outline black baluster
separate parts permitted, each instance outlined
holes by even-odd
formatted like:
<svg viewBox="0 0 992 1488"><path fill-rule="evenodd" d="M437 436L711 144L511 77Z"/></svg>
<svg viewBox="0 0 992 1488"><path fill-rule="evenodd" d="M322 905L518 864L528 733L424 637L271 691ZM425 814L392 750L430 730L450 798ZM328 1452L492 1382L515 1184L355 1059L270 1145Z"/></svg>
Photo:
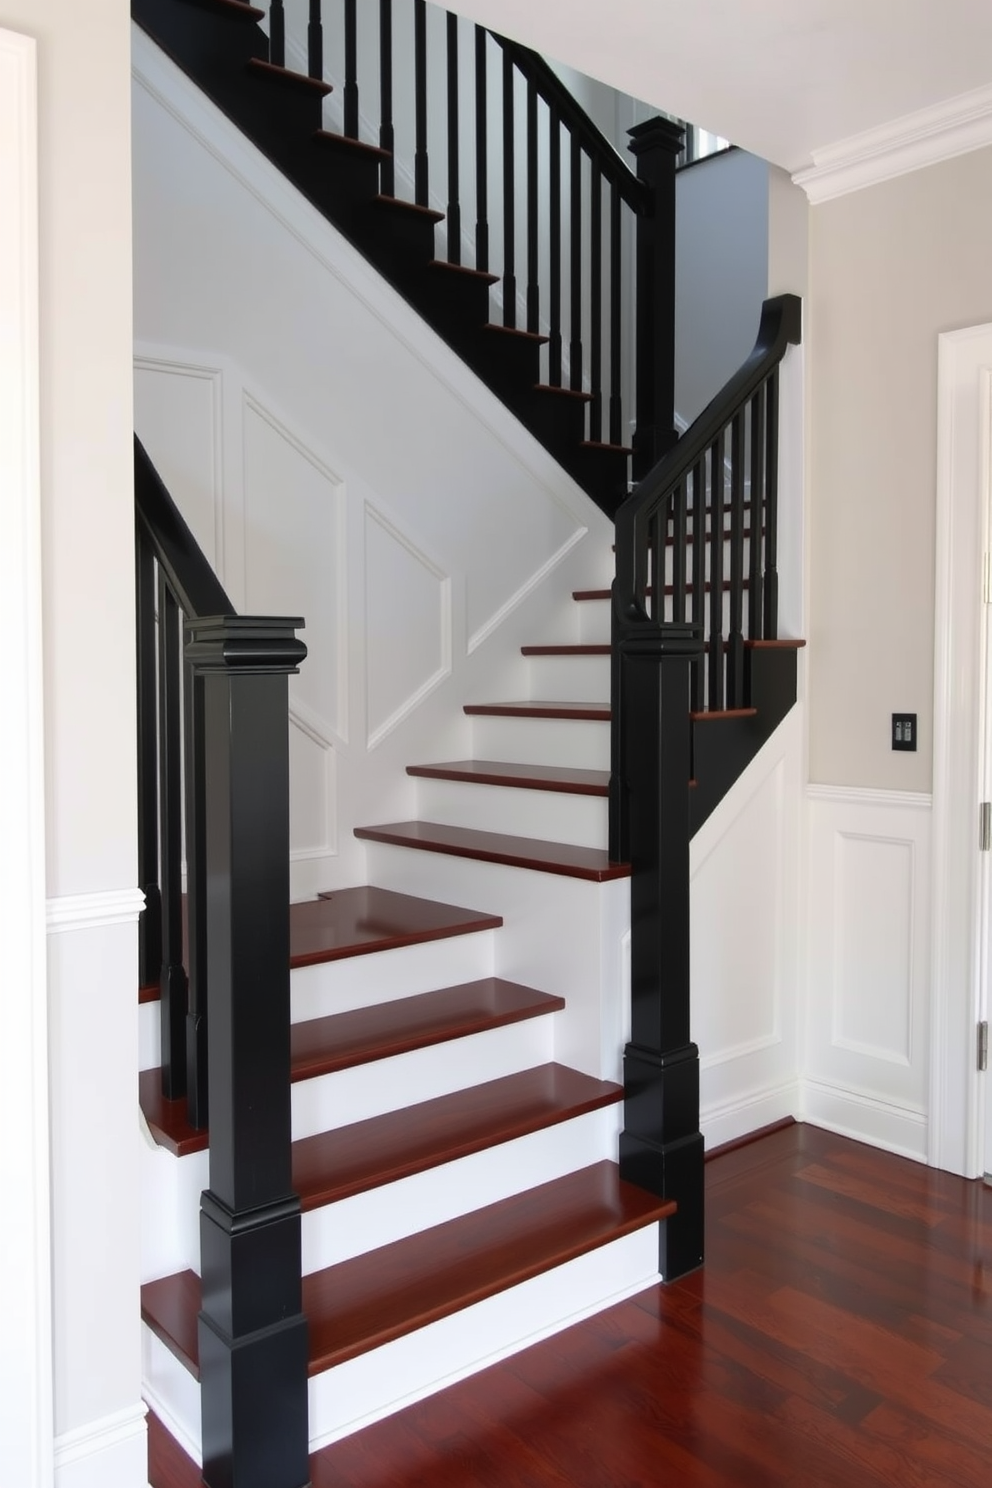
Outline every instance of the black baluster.
<svg viewBox="0 0 992 1488"><path fill-rule="evenodd" d="M590 406L590 440L602 441L603 420L602 337L603 304L602 295L603 277L602 254L602 175L593 161L590 180L590 257L589 261L590 305L589 366L590 391L593 400Z"/></svg>
<svg viewBox="0 0 992 1488"><path fill-rule="evenodd" d="M724 705L723 600L724 498L724 435L721 431L711 446L709 456L710 464L709 605L709 631L708 646L709 668L708 707L710 711L721 711Z"/></svg>
<svg viewBox="0 0 992 1488"><path fill-rule="evenodd" d="M461 264L461 241L459 167L459 82L458 59L458 16L450 11L446 18L447 110L448 140L447 149L448 171L447 240L448 262L455 264Z"/></svg>
<svg viewBox="0 0 992 1488"><path fill-rule="evenodd" d="M484 28L477 25L475 31L476 155L476 268L487 272L489 263L488 193L487 40L487 34Z"/></svg>
<svg viewBox="0 0 992 1488"><path fill-rule="evenodd" d="M764 445L764 386L758 388L750 404L750 504L748 623L748 635L751 640L761 639L763 632L763 596L762 573L763 529Z"/></svg>
<svg viewBox="0 0 992 1488"><path fill-rule="evenodd" d="M694 467L692 475L692 590L691 613L692 625L702 631L705 611L706 552L707 547L706 526L706 470L705 459L700 459ZM694 664L692 679L692 711L703 711L705 704L705 651Z"/></svg>
<svg viewBox="0 0 992 1488"><path fill-rule="evenodd" d="M674 407L675 208L675 163L683 140L680 126L658 117L636 126L629 132L645 197L638 212L636 248L636 422L632 468L635 479L640 479L675 442Z"/></svg>
<svg viewBox="0 0 992 1488"><path fill-rule="evenodd" d="M539 243L538 168L538 117L536 81L531 76L527 86L527 291L527 329L534 334L540 332Z"/></svg>
<svg viewBox="0 0 992 1488"><path fill-rule="evenodd" d="M203 683L187 662L184 669L185 804L187 889L186 896L187 926L187 971L188 977L186 1035L187 1081L187 1116L191 1127L202 1129L208 1127L207 954L206 803L204 787Z"/></svg>
<svg viewBox="0 0 992 1488"><path fill-rule="evenodd" d="M778 635L777 511L778 463L778 369L776 368L766 381L766 451L764 573L764 639L776 639Z"/></svg>
<svg viewBox="0 0 992 1488"><path fill-rule="evenodd" d="M503 51L503 205L504 235L503 294L504 327L516 328L515 224L514 94L514 68L509 52Z"/></svg>
<svg viewBox="0 0 992 1488"><path fill-rule="evenodd" d="M323 79L323 45L322 0L310 0L307 38L308 42L308 74L314 78Z"/></svg>
<svg viewBox="0 0 992 1488"><path fill-rule="evenodd" d="M610 444L619 445L624 444L622 425L622 356L621 341L622 337L621 258L621 200L618 188L614 183L611 194L610 270L611 274L610 317Z"/></svg>
<svg viewBox="0 0 992 1488"><path fill-rule="evenodd" d="M159 883L158 812L158 769L155 594L157 582L155 563L151 547L139 529L136 540L137 691L138 751L138 839L139 885L145 896L145 906L139 922L139 984L147 987L159 982L162 963L162 910Z"/></svg>
<svg viewBox="0 0 992 1488"><path fill-rule="evenodd" d="M666 621L665 564L665 553L667 526L667 509L663 503L653 514L649 526L649 558L652 601L650 612L653 619L660 624Z"/></svg>
<svg viewBox="0 0 992 1488"><path fill-rule="evenodd" d="M582 390L583 361L582 330L582 154L578 137L573 132L571 136L570 203L570 298L571 302L570 321L570 385L573 390Z"/></svg>
<svg viewBox="0 0 992 1488"><path fill-rule="evenodd" d="M741 708L744 703L744 648L743 625L744 535L744 416L740 411L734 418L731 426L730 457L730 581L729 632L727 644L727 701L730 708Z"/></svg>
<svg viewBox="0 0 992 1488"><path fill-rule="evenodd" d="M687 549L687 484L684 480L679 483L671 502L673 619L677 623L686 623Z"/></svg>
<svg viewBox="0 0 992 1488"><path fill-rule="evenodd" d="M186 1068L185 1037L187 1009L187 983L183 960L182 854L182 785L181 664L179 607L160 570L158 587L159 783L160 838L163 939L160 993L162 1091L166 1099L178 1099L185 1094Z"/></svg>
<svg viewBox="0 0 992 1488"><path fill-rule="evenodd" d="M271 64L281 67L285 67L285 16L283 0L271 0L269 12L269 60Z"/></svg>
<svg viewBox="0 0 992 1488"><path fill-rule="evenodd" d="M426 0L415 0L415 60L415 200L418 205L429 206L429 174L427 120L427 59L426 36Z"/></svg>
<svg viewBox="0 0 992 1488"><path fill-rule="evenodd" d="M552 103L549 110L549 319L550 340L549 349L549 384L560 387L562 378L561 277L561 125L556 106Z"/></svg>
<svg viewBox="0 0 992 1488"><path fill-rule="evenodd" d="M356 0L344 0L344 53L345 77L343 99L344 133L347 138L357 139L359 135L359 95L357 71L357 27Z"/></svg>
<svg viewBox="0 0 992 1488"><path fill-rule="evenodd" d="M388 158L382 160L380 167L380 190L384 196L393 196L395 192L394 155L395 141L393 119L392 36L392 0L380 0L380 119L379 144L381 149L388 152Z"/></svg>

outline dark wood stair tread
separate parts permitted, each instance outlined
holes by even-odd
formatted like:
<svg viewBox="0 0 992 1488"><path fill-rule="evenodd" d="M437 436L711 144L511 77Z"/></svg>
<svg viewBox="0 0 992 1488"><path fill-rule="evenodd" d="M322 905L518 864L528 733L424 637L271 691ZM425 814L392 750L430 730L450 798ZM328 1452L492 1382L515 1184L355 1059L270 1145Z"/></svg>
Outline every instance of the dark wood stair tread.
<svg viewBox="0 0 992 1488"><path fill-rule="evenodd" d="M361 1193L614 1104L623 1099L623 1086L597 1080L560 1064L546 1064L292 1143L292 1185L306 1211Z"/></svg>
<svg viewBox="0 0 992 1488"><path fill-rule="evenodd" d="M452 263L443 259L434 259L427 266L430 271L437 273L449 273L479 282L484 282L487 286L499 283L499 276L470 266Z"/></svg>
<svg viewBox="0 0 992 1488"><path fill-rule="evenodd" d="M776 639L751 640L745 641L745 648L756 650L787 650L792 649L796 650L804 648L808 642L803 638L778 638Z"/></svg>
<svg viewBox="0 0 992 1488"><path fill-rule="evenodd" d="M186 3L191 4L196 8L210 10L235 20L244 20L256 23L265 19L267 11L250 5L243 0L186 0Z"/></svg>
<svg viewBox="0 0 992 1488"><path fill-rule="evenodd" d="M586 702L539 700L523 700L507 702L466 704L462 710L470 716L488 716L546 718L608 722L610 718L609 706Z"/></svg>
<svg viewBox="0 0 992 1488"><path fill-rule="evenodd" d="M521 647L522 654L526 656L610 656L612 647L607 643L599 644L589 644L551 644L525 645Z"/></svg>
<svg viewBox="0 0 992 1488"><path fill-rule="evenodd" d="M564 1008L564 999L498 978L485 979L295 1024L291 1026L291 1079L295 1082L553 1012ZM167 1100L162 1095L160 1068L152 1068L139 1074L139 1105L157 1142L180 1158L208 1148L209 1131L190 1126L185 1099Z"/></svg>
<svg viewBox="0 0 992 1488"><path fill-rule="evenodd" d="M589 403L593 401L593 395L581 390L546 384L535 384L534 392L554 397L559 397L584 403Z"/></svg>
<svg viewBox="0 0 992 1488"><path fill-rule="evenodd" d="M374 198L373 205L378 209L384 211L394 211L400 214L429 221L435 224L444 220L444 213L435 210L417 203L407 201L403 199L380 194Z"/></svg>
<svg viewBox="0 0 992 1488"><path fill-rule="evenodd" d="M291 1077L295 1082L437 1044L560 1010L565 1006L562 998L496 977L492 977L294 1024L291 1029Z"/></svg>
<svg viewBox="0 0 992 1488"><path fill-rule="evenodd" d="M346 153L359 154L371 160L387 161L393 158L390 152L374 144L330 131L321 129L314 133L313 140L321 146L331 149L339 149Z"/></svg>
<svg viewBox="0 0 992 1488"><path fill-rule="evenodd" d="M414 777L449 780L458 782L531 789L571 794L608 796L609 771L513 763L485 760L462 760L435 764L408 766L406 772Z"/></svg>
<svg viewBox="0 0 992 1488"><path fill-rule="evenodd" d="M252 58L246 64L247 69L253 74L264 78L284 87L303 93L309 92L324 97L333 91L332 85L322 80L258 58Z"/></svg>
<svg viewBox="0 0 992 1488"><path fill-rule="evenodd" d="M605 850L422 821L410 821L355 828L355 835L361 839L430 852L463 857L477 861L486 861L597 882L603 882L630 875L629 865L611 863Z"/></svg>
<svg viewBox="0 0 992 1488"><path fill-rule="evenodd" d="M675 1206L623 1181L615 1164L602 1162L304 1278L303 1303L309 1326L309 1373L315 1374L541 1274L675 1213ZM200 1278L187 1271L145 1284L141 1290L142 1319L193 1375L198 1377L197 1317L201 1306Z"/></svg>
<svg viewBox="0 0 992 1488"><path fill-rule="evenodd" d="M369 886L358 886L319 895L316 899L290 906L291 967L299 967L499 927L502 923L501 917Z"/></svg>
<svg viewBox="0 0 992 1488"><path fill-rule="evenodd" d="M706 722L718 722L733 719L747 718L757 716L757 709L752 707L741 707L741 708L717 710L702 710L690 712L690 718L693 723Z"/></svg>
<svg viewBox="0 0 992 1488"><path fill-rule="evenodd" d="M539 333L516 327L511 327L494 323L488 323L483 329L488 334L519 340L523 342L528 342L535 345L543 345L549 343L550 337Z"/></svg>
<svg viewBox="0 0 992 1488"><path fill-rule="evenodd" d="M607 588L572 591L572 598L578 602L610 599L611 595L611 590ZM664 589L664 597L672 597L675 591L673 584L665 584ZM723 581L722 588L724 592L730 592L732 582L728 579ZM694 585L688 581L685 586L686 595L692 595L694 591ZM705 592L710 594L712 586L708 580L702 585ZM750 586L749 579L745 576L742 580L742 586L746 591ZM652 585L648 585L645 591L646 595L652 595L654 590Z"/></svg>
<svg viewBox="0 0 992 1488"><path fill-rule="evenodd" d="M591 452L600 452L621 455L625 457L632 456L633 448L608 442L587 440L580 443L580 449Z"/></svg>

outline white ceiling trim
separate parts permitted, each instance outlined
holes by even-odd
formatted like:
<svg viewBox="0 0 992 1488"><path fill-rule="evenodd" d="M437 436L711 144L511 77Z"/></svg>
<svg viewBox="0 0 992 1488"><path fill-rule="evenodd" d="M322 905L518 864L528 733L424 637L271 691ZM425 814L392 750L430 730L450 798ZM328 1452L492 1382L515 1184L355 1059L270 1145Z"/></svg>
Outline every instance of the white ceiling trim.
<svg viewBox="0 0 992 1488"><path fill-rule="evenodd" d="M805 190L814 205L992 144L992 86L985 86L939 103L812 152L813 166L795 173L791 179Z"/></svg>

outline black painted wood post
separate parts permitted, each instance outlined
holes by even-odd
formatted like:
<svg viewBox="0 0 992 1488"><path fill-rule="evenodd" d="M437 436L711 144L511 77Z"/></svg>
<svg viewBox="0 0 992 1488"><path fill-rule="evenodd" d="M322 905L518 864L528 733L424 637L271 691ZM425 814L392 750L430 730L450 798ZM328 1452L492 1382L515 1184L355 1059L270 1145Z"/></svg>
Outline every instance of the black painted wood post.
<svg viewBox="0 0 992 1488"><path fill-rule="evenodd" d="M620 725L615 734L610 813L621 823L618 846L631 864L631 1038L624 1055L625 1116L620 1142L621 1176L654 1193L678 1203L678 1213L662 1227L659 1270L668 1282L701 1265L704 1245L703 1139L699 1129L699 1052L690 1038L689 877L691 742L689 711L692 667L699 664L703 646L698 628L683 624L625 624L614 608L613 708Z"/></svg>
<svg viewBox="0 0 992 1488"><path fill-rule="evenodd" d="M674 418L675 263L675 168L683 137L682 127L658 116L630 129L630 151L635 155L637 175L647 189L647 202L637 221L636 268L636 427L633 442L632 472L636 481L644 476L677 440Z"/></svg>
<svg viewBox="0 0 992 1488"><path fill-rule="evenodd" d="M288 679L307 652L294 633L303 621L228 616L188 621L186 653L202 691L207 916L210 1125L210 1186L201 1197L202 1309L199 1322L204 1481L211 1488L303 1488L308 1480L307 1323L302 1313L300 1204L291 1181L289 949Z"/></svg>
<svg viewBox="0 0 992 1488"><path fill-rule="evenodd" d="M162 910L159 880L157 690L156 669L157 640L156 629L156 597L157 577L152 546L139 526L136 532L137 702L138 738L138 838L139 882L145 897L145 906L139 921L139 982L143 987L159 982L162 961Z"/></svg>

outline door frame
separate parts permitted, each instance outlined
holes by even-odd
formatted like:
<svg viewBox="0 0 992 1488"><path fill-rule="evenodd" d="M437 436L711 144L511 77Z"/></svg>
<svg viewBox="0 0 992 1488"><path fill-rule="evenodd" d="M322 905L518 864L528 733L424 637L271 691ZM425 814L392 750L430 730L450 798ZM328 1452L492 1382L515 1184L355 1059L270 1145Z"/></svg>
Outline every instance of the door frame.
<svg viewBox="0 0 992 1488"><path fill-rule="evenodd" d="M938 338L938 408L935 595L933 822L933 903L929 1163L973 1179L982 1173L985 1085L977 1070L976 1041L982 994L982 876L978 845L978 807L980 798L984 676L982 574L989 473L983 466L982 437L992 358L992 323L941 334Z"/></svg>

